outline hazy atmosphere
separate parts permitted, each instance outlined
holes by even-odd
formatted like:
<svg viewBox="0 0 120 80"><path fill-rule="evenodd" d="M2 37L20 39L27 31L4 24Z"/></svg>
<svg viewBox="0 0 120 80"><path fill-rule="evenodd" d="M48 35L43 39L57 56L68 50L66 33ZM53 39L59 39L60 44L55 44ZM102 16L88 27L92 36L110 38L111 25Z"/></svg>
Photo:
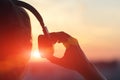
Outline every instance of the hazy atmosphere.
<svg viewBox="0 0 120 80"><path fill-rule="evenodd" d="M98 69L108 80L120 80L120 30L120 4L120 0L22 0L30 4L36 8L40 13L42 16L44 20L45 24L50 32L56 32L63 31L71 35L77 39L78 40L81 47L88 58ZM35 17L28 11L31 20L32 26L32 37L33 47L32 51L31 60L25 73L24 79L23 80L70 80L79 80L83 77L76 72L71 70L69 70L49 62L45 61L45 59L41 58L40 59L40 55L38 51L38 45L37 41L38 35L43 34L42 29ZM62 44L56 44L55 47L55 56L62 57L65 50L65 49Z"/></svg>
<svg viewBox="0 0 120 80"><path fill-rule="evenodd" d="M49 32L52 32L63 31L68 33L74 37L78 39L80 45L83 50L88 58L91 60L105 60L103 61L110 60L119 60L120 56L120 30L120 5L120 1L118 0L33 0L35 1L29 0L22 0L29 3L33 6L39 11L43 18L45 23L48 28ZM40 34L42 34L42 29L35 17L30 13L29 13L31 18L33 37L33 51L37 50L37 36ZM58 45L56 49L57 56L61 56L63 52L64 48L63 46L59 45Z"/></svg>

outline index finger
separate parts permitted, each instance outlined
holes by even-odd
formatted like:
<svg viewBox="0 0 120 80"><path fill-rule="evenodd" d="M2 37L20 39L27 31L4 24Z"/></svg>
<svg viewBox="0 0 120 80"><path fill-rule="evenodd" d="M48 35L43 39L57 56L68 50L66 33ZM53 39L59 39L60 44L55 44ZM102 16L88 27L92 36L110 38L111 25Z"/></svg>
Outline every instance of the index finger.
<svg viewBox="0 0 120 80"><path fill-rule="evenodd" d="M62 42L63 44L66 48L72 45L77 45L78 44L76 39L72 37L68 34L64 32L53 32L55 33L50 33L51 40L52 39L58 41L58 42Z"/></svg>

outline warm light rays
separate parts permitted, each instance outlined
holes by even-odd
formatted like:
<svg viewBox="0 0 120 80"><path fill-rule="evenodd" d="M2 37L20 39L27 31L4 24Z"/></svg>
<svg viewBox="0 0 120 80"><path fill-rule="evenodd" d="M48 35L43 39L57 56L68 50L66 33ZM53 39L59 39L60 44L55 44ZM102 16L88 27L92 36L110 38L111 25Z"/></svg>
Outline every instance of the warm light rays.
<svg viewBox="0 0 120 80"><path fill-rule="evenodd" d="M31 52L31 61L39 61L41 59L40 52L37 50L35 50Z"/></svg>

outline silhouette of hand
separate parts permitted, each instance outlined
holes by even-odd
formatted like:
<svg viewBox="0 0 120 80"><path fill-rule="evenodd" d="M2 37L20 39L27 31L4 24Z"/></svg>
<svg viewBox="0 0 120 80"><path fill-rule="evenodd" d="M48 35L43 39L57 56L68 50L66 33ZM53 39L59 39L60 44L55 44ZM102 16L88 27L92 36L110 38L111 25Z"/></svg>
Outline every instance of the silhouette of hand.
<svg viewBox="0 0 120 80"><path fill-rule="evenodd" d="M80 47L77 40L69 35L63 32L56 32L58 33L53 32L55 33L50 33L50 38L47 37L43 35L40 35L38 39L39 47L40 51L44 54L41 55L46 58L52 62L53 63L57 64L66 68L78 71L79 73L83 75L86 80L106 80L97 70L87 59ZM58 58L54 56L53 57L54 52L54 48L53 46L56 42L63 43L63 45L64 45L66 49L63 57L62 58Z"/></svg>
<svg viewBox="0 0 120 80"><path fill-rule="evenodd" d="M50 33L50 38L49 40L46 36L40 35L39 38L39 47L40 51L44 54L41 56L45 57L53 63L63 66L63 67L75 70L78 68L80 69L80 66L82 70L85 66L89 65L88 64L88 61L84 54L83 53L83 52L80 47L76 39L67 34L63 32L58 32L56 33ZM53 56L54 51L53 46L56 42L63 43L64 47L65 45L66 50L63 57L62 58L58 58Z"/></svg>

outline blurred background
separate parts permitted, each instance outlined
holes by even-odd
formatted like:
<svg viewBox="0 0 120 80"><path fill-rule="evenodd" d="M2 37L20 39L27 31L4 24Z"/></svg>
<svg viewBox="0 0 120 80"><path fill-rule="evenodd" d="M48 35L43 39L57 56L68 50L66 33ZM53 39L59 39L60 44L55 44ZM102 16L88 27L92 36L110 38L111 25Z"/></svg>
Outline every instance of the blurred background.
<svg viewBox="0 0 120 80"><path fill-rule="evenodd" d="M63 31L78 39L80 45L89 60L95 64L98 68L108 79L109 80L120 80L120 30L120 1L118 0L22 0L32 5L33 6L40 12L49 31L50 32L54 32ZM82 77L76 72L68 70L48 62L47 60L40 58L36 60L35 58L31 58L27 69L26 72L25 80L40 80L38 79L45 80L78 80ZM29 13L31 21L32 27L32 39L33 45L32 54L34 54L37 50L38 52L38 47L37 38L39 34L43 34L42 29L35 17L28 10L27 12ZM55 56L60 57L62 57L65 49L63 45L61 44L56 44L55 47Z"/></svg>

